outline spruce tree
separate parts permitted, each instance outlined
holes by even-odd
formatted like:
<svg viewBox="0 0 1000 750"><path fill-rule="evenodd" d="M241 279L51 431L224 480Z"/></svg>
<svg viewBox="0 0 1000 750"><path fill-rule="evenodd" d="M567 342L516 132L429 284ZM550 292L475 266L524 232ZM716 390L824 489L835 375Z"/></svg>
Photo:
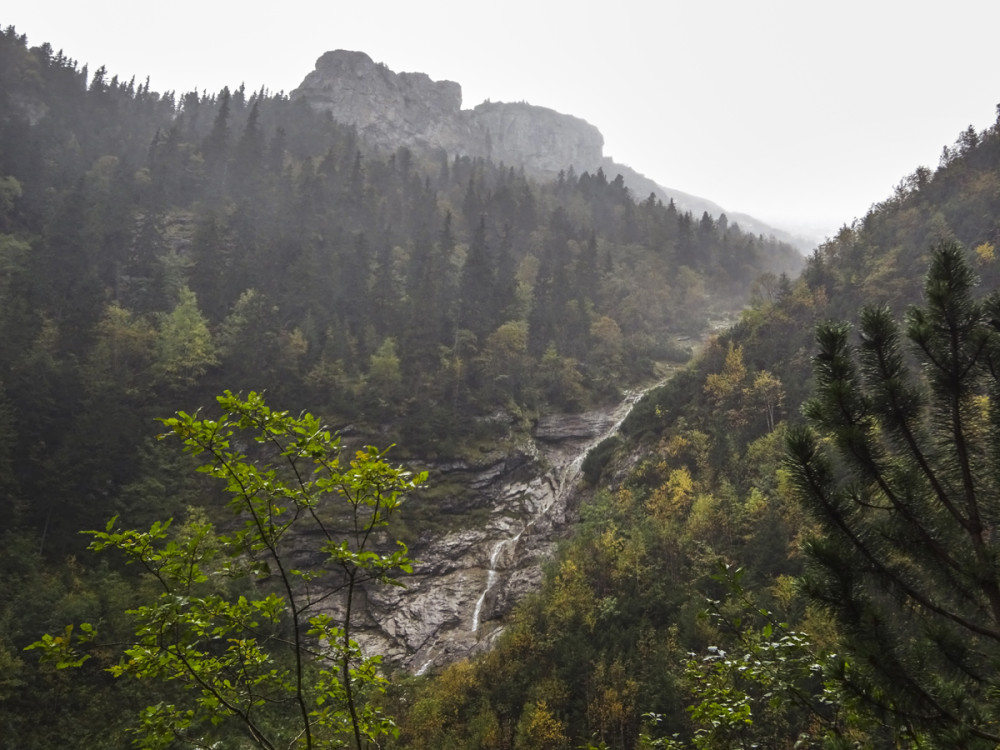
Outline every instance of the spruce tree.
<svg viewBox="0 0 1000 750"><path fill-rule="evenodd" d="M495 269L488 243L485 216L482 215L469 245L460 279L460 298L458 327L472 330L481 341L493 328L500 311L494 310L493 297L496 288Z"/></svg>
<svg viewBox="0 0 1000 750"><path fill-rule="evenodd" d="M810 563L804 581L808 594L836 617L845 656L836 673L842 689L898 733L921 747L984 748L1000 744L1000 710L996 698L1000 683L1000 539L996 535L1000 504L1000 294L981 299L974 297L975 278L960 246L949 242L934 248L924 289L925 305L908 310L903 331L886 307L870 307L861 311L859 343L853 345L848 324L823 324L817 331L819 351L814 360L816 392L803 411L814 426L790 433L788 466L801 499L814 516L818 529L806 546Z"/></svg>

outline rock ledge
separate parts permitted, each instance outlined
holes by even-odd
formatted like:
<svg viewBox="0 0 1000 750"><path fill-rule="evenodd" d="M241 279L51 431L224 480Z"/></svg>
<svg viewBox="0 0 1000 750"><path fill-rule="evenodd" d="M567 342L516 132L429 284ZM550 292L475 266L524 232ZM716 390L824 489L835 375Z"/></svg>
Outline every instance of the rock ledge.
<svg viewBox="0 0 1000 750"><path fill-rule="evenodd" d="M363 52L338 50L325 53L317 60L316 67L290 95L292 99L303 99L317 109L330 112L334 119L357 127L359 133L375 145L392 150L404 147L445 151L448 156L480 157L517 168L537 177L552 177L571 166L577 171L595 171L602 164L604 139L598 129L582 119L525 103L485 102L470 110L463 110L461 85L451 81L434 81L424 73L395 73Z"/></svg>

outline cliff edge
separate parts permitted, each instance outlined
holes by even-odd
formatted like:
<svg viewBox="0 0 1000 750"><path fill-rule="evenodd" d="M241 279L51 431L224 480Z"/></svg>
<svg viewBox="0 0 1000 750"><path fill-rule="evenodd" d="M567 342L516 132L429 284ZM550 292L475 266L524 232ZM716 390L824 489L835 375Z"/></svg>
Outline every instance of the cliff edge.
<svg viewBox="0 0 1000 750"><path fill-rule="evenodd" d="M716 217L724 210L711 201L659 185L628 166L618 164L603 154L604 138L598 129L583 119L526 103L483 102L471 109L463 109L461 84L451 81L434 81L425 73L395 72L360 51L337 50L324 53L299 87L291 92L290 98L306 100L313 108L329 112L336 121L355 126L360 134L369 144L392 151L404 146L416 150L443 151L449 156L479 157L519 169L536 179L551 179L571 167L579 174L602 168L609 177L620 174L636 198L643 201L652 191L665 203L672 199L680 210L700 216L704 210ZM808 251L812 244L743 214L729 214L743 229L756 234L770 235Z"/></svg>
<svg viewBox="0 0 1000 750"><path fill-rule="evenodd" d="M578 172L597 170L603 159L603 137L597 128L581 119L545 108L524 103L485 102L472 109L463 110L461 85L452 81L433 81L424 73L395 73L363 52L339 50L325 53L317 60L316 67L290 95L294 99L304 99L314 107L329 112L338 121L355 125L360 134L375 145L393 150L402 146L445 150L448 154L485 158L524 170L533 176L548 178L571 166Z"/></svg>

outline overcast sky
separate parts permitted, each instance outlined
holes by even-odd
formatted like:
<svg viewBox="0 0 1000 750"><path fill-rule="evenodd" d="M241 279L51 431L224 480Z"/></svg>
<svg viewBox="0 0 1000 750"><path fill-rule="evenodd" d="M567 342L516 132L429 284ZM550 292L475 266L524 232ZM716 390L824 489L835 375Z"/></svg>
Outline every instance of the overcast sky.
<svg viewBox="0 0 1000 750"><path fill-rule="evenodd" d="M425 0L343 0L267 2L59 0L6 0L0 10L0 25L13 25L35 45L47 41L92 70L102 64L121 78L149 76L154 91L220 90L224 85L289 92L299 84L325 50L362 50L394 71L415 71L461 83L465 108L485 101L525 101L584 118L605 136L605 154L665 185L712 200L730 211L748 213L779 227L822 237L864 213L918 166L936 167L942 148L971 123L979 130L995 122L1000 93L1000 3L995 0L841 0L819 3L808 0L617 0L605 3L562 0Z"/></svg>

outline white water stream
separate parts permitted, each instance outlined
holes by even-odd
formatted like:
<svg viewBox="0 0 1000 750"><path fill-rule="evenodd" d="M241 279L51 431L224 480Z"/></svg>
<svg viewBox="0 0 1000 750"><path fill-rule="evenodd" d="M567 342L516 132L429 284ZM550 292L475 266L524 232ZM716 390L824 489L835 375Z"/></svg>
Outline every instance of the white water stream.
<svg viewBox="0 0 1000 750"><path fill-rule="evenodd" d="M489 521L477 527L461 527L421 541L417 557L422 562L413 576L407 576L405 587L372 587L366 590L366 605L372 623L358 635L363 647L391 658L416 674L425 674L439 666L489 648L503 630L504 617L520 597L539 586L543 561L551 557L573 514L569 511L587 453L603 440L615 434L645 390L629 393L616 406L577 415L552 416L541 421L531 441L503 457L490 457L477 468L449 467L482 494L480 506L489 512Z"/></svg>
<svg viewBox="0 0 1000 750"><path fill-rule="evenodd" d="M495 542L491 550L485 586L475 605L471 622L471 633L478 633L483 607L489 593L496 585L500 576L500 559L504 549L509 546L512 556L516 551L517 543L526 532L541 519L546 517L555 506L562 504L580 476L583 462L590 451L604 440L616 434L634 405L650 388L628 393L611 415L612 423L569 455L557 452L552 457L553 463L545 478L548 486L535 512L515 536Z"/></svg>

